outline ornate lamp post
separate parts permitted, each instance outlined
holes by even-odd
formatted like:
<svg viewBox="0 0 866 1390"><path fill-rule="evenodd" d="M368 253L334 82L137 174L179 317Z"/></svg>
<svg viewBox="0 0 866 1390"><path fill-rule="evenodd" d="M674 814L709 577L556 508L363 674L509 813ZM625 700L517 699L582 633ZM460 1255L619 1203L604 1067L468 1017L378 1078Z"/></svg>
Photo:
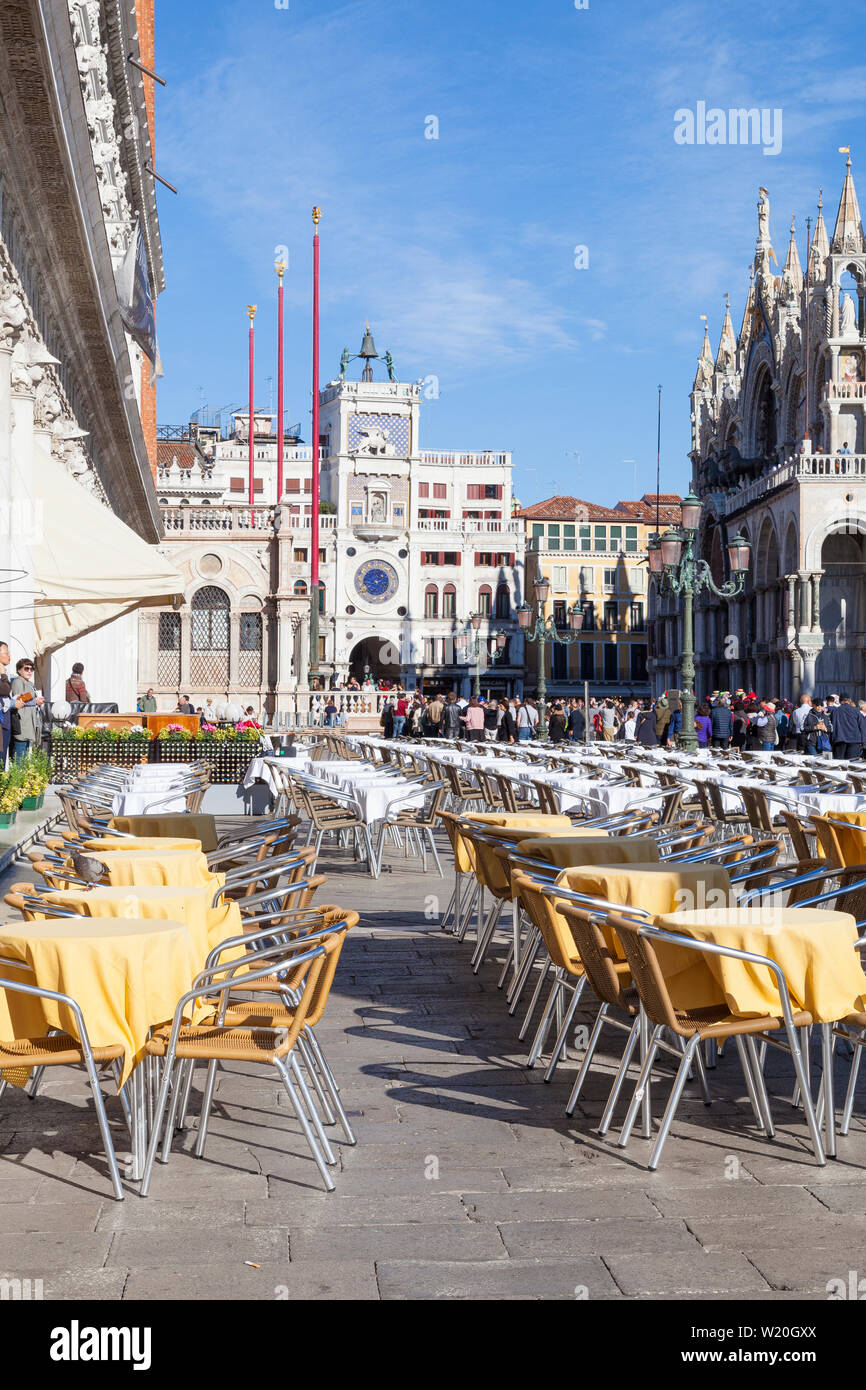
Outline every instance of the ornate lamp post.
<svg viewBox="0 0 866 1390"><path fill-rule="evenodd" d="M695 542L700 520L701 503L692 489L682 503L681 528L670 527L662 536L650 535L647 546L649 571L655 580L660 598L669 595L683 596L683 636L680 666L683 727L680 736L681 746L691 753L697 749L697 737L694 725L694 599L704 588L726 599L742 594L750 558L750 544L741 533L727 544L731 580L718 586L713 579L709 564L695 555Z"/></svg>
<svg viewBox="0 0 866 1390"><path fill-rule="evenodd" d="M479 612L471 615L467 621L466 630L457 640L458 649L462 656L467 656L475 661L474 695L477 699L480 696L481 653L485 649L479 631L484 615ZM496 638L497 651L502 651L506 645L507 637L505 633L497 633Z"/></svg>
<svg viewBox="0 0 866 1390"><path fill-rule="evenodd" d="M533 623L533 607L525 601L517 610L519 627L524 631L527 642L538 642L538 701L539 705L538 738L545 738L547 733L546 703L545 650L547 642L562 645L571 645L579 640L583 626L584 614L578 600L568 612L569 631L563 633L558 629L552 616L545 616L545 607L550 593L550 580L540 575L534 580L535 602Z"/></svg>

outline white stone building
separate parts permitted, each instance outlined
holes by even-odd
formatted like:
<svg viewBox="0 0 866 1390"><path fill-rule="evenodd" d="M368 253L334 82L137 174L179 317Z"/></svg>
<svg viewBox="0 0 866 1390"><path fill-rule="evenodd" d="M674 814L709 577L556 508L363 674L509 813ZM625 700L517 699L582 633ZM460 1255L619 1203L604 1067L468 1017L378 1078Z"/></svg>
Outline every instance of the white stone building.
<svg viewBox="0 0 866 1390"><path fill-rule="evenodd" d="M363 380L332 379L320 393L320 579L319 674L323 679L371 676L413 687L471 690L475 671L474 642L470 660L455 657L454 643L475 611L483 614L479 637L482 689L505 693L521 686L523 674L523 644L515 613L523 597L524 527L512 517L512 464L509 452L445 452L420 448L421 385L393 381L393 362L386 381L373 381L374 346L368 333ZM187 601L181 611L143 614L139 689L153 686L162 707L172 708L180 691L196 702L226 696L276 713L291 710L309 683L309 612L312 450L291 437L285 443L283 495L277 499L277 446L273 416L256 412L254 442L255 506L248 506L248 412L236 412L229 439L162 440L157 482L171 561L184 573ZM496 633L507 637L505 649L497 655Z"/></svg>
<svg viewBox="0 0 866 1390"><path fill-rule="evenodd" d="M13 660L36 652L42 688L58 697L73 661L82 660L92 698L135 707L136 604L144 598L139 581L148 564L170 571L152 552L162 535L148 451L148 418L156 412L149 363L127 329L124 271L138 251L138 289L147 281L154 301L164 283L152 164L152 83L134 63L152 64L153 1L122 0L13 0L0 6L0 512L6 541L0 587L0 638L9 640ZM108 550L128 546L128 604L108 572ZM69 602L45 601L48 593L61 590ZM48 588L53 556L59 568ZM126 614L102 627L113 612Z"/></svg>
<svg viewBox="0 0 866 1390"><path fill-rule="evenodd" d="M833 232L828 238L820 198L804 276L792 225L783 268L774 263L768 191L761 189L754 271L738 336L727 308L715 360L706 330L691 398L693 483L704 505L698 545L718 581L724 578L722 558L728 539L741 529L751 543L751 568L743 596L729 602L704 593L695 610L696 691L700 696L716 688L753 689L765 697L848 691L859 698L866 694L866 244L849 157ZM650 666L655 691L676 685L681 626L677 603L670 599L651 608Z"/></svg>

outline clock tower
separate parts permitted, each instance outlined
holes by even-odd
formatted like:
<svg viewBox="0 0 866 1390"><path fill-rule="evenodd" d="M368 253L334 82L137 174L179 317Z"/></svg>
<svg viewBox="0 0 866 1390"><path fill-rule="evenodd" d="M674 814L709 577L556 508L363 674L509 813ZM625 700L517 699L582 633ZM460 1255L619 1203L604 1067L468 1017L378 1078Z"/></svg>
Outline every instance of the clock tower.
<svg viewBox="0 0 866 1390"><path fill-rule="evenodd" d="M358 354L344 350L340 374L323 388L320 405L321 495L336 511L333 600L324 616L325 627L332 630L335 665L362 680L366 666L377 678L404 679L411 664L410 545L412 478L420 464L418 445L420 385L397 382L390 352L380 359L368 324ZM347 378L352 360L363 363L359 381Z"/></svg>

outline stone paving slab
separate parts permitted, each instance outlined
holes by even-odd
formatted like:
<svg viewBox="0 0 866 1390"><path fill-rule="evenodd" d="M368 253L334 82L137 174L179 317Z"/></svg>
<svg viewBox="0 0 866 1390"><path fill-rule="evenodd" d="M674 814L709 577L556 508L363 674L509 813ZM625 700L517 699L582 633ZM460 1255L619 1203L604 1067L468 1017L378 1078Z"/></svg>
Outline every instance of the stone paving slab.
<svg viewBox="0 0 866 1390"><path fill-rule="evenodd" d="M708 1110L689 1086L658 1173L645 1169L650 1146L636 1131L626 1151L617 1148L617 1124L604 1140L593 1132L616 1066L619 1037L609 1037L573 1117L563 1114L577 1065L572 1055L545 1085L543 1064L529 1070L518 1034L524 1008L511 1019L496 983L507 930L476 977L469 968L474 933L461 946L424 915L425 898L434 894L444 906L452 885L393 856L389 872L374 884L343 852L326 849L319 864L329 877L322 900L359 907L363 920L348 939L319 1036L338 1078L358 1142L354 1147L334 1138L336 1192L326 1194L282 1085L261 1068L241 1064L220 1070L204 1159L193 1155L204 1070L195 1077L188 1130L175 1138L168 1165L156 1164L150 1198L141 1199L131 1183L124 1204L114 1202L82 1073L67 1068L49 1073L35 1102L9 1088L0 1101L0 1275L43 1278L48 1299L485 1299L694 1300L827 1298L826 1283L860 1267L866 1234L865 1070L851 1134L839 1143L839 1159L819 1170L812 1158L801 1117L790 1105L790 1065L771 1051L766 1069L779 1136L771 1144L756 1131L735 1056L708 1073L715 1104ZM127 1144L117 1102L108 1100L118 1150ZM668 1092L670 1071L663 1070L655 1087L657 1113ZM847 1060L836 1062L839 1095L847 1082ZM592 1023L592 1002L576 1015L575 1027Z"/></svg>

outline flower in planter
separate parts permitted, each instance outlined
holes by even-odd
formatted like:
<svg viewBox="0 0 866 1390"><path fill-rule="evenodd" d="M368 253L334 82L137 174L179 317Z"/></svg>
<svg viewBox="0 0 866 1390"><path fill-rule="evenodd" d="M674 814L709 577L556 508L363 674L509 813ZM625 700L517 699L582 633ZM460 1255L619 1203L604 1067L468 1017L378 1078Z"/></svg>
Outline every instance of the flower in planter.
<svg viewBox="0 0 866 1390"><path fill-rule="evenodd" d="M120 735L120 740L126 742L150 742L153 738L153 732L140 725L133 725L124 728L119 731Z"/></svg>
<svg viewBox="0 0 866 1390"><path fill-rule="evenodd" d="M191 741L192 736L188 729L182 725L174 723L170 723L162 728L158 735L158 741L169 741L173 740L184 741Z"/></svg>

